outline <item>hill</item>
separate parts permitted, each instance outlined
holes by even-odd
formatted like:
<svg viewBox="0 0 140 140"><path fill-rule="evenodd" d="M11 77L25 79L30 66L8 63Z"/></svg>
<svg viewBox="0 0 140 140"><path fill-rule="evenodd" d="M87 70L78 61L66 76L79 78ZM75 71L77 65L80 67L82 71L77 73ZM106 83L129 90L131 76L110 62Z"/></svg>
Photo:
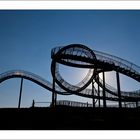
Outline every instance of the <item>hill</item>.
<svg viewBox="0 0 140 140"><path fill-rule="evenodd" d="M23 108L19 109L15 108L6 108L0 109L0 119L1 123L0 128L2 130L140 130L140 108L121 108L123 109L115 108L105 108L107 109L101 108L72 107L62 106L58 106L54 108Z"/></svg>

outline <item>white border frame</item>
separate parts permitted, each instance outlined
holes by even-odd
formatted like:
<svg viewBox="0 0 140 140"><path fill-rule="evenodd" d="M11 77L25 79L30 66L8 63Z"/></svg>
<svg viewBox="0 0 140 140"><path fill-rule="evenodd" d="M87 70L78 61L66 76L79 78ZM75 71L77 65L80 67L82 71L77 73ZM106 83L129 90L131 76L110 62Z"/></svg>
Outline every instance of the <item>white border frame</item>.
<svg viewBox="0 0 140 140"><path fill-rule="evenodd" d="M109 10L116 10L114 9L121 10L135 10L140 9L140 1L99 1L56 1L43 1L32 1L28 0L24 1L17 0L17 1L10 1L5 0L7 1L0 1L0 10L17 10L17 9L21 10L25 10L29 9L34 10L39 10L58 9L64 9L68 10L69 9L73 10L76 9L83 9L81 10L87 9L98 10L96 9ZM68 140L72 139L85 140L89 139L108 140L115 140L119 139L132 140L140 139L140 131L96 131L92 130L94 131L0 131L0 139L15 139L13 140L20 139L32 139L36 140L45 139L51 139Z"/></svg>
<svg viewBox="0 0 140 140"><path fill-rule="evenodd" d="M86 9L90 9L94 10L99 9L110 9L114 10L116 9L120 10L121 9L125 10L128 9L128 10L133 9L140 9L140 1L29 1L24 1L18 0L20 1L0 1L0 7L1 11L3 9L18 9L22 10L21 9L25 10L29 9L33 10L33 9L37 10L38 9L68 9L82 9L82 10Z"/></svg>
<svg viewBox="0 0 140 140"><path fill-rule="evenodd" d="M27 139L38 140L44 139L55 140L92 140L90 139L99 140L136 140L140 139L140 135L139 137L140 132L138 131L78 131L74 130L76 131L4 131L0 132L0 140L2 139L23 140Z"/></svg>

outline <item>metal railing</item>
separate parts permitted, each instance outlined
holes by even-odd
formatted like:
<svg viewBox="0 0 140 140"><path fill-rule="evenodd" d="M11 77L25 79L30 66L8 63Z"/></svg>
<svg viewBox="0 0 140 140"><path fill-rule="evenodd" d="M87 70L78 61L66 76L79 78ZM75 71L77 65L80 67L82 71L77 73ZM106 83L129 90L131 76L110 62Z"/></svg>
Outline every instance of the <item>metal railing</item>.
<svg viewBox="0 0 140 140"><path fill-rule="evenodd" d="M116 56L115 56L105 53L94 50L93 50L96 56L97 60L107 62L110 64L113 64L122 68L124 68L136 74L140 75L140 67L133 63L123 59Z"/></svg>
<svg viewBox="0 0 140 140"><path fill-rule="evenodd" d="M68 106L75 107L91 107L94 105L87 103L89 102L86 103L74 101L62 100L60 100L56 102L56 105Z"/></svg>
<svg viewBox="0 0 140 140"><path fill-rule="evenodd" d="M32 103L32 107L49 107L51 106L51 102L40 102L34 101L36 102ZM44 105L45 105L46 106L44 106Z"/></svg>
<svg viewBox="0 0 140 140"><path fill-rule="evenodd" d="M140 75L140 67L134 64L133 63L118 57L105 53L94 50L92 51L95 53L97 60L102 61L100 62L105 62L109 64L114 65L120 68L126 69L128 71L132 72L134 74ZM140 97L140 90L136 90L138 91L133 91L129 92L121 91L122 96L133 97ZM111 94L113 94L117 96L117 89L113 88L113 87L106 83L105 86L107 91ZM53 55L59 51L62 47L57 47L59 48L55 48L52 50L53 54ZM91 92L88 88L88 90L85 90L80 93L83 93L90 95L92 94L92 90ZM69 49L67 54L71 54L75 52L74 51L72 47L71 49ZM73 87L72 89L76 89L76 86L82 85L84 84L83 80L82 82ZM74 48L75 50L80 51L81 51L81 53L78 54L82 54L82 52L82 50L78 48ZM69 87L70 85L67 83L65 83L65 86ZM103 83L100 78L100 86ZM76 52L75 55L77 55ZM86 93L85 91L86 91L88 92ZM68 51L64 52L65 53Z"/></svg>
<svg viewBox="0 0 140 140"><path fill-rule="evenodd" d="M116 56L112 55L102 52L94 50L92 51L95 53L97 60L107 62L110 64L115 64L115 65L120 67L123 68L124 68L135 73L140 75L140 66L137 65L133 63L123 59ZM63 48L63 46L61 47L57 47L53 49L52 50L52 55L54 55L62 48ZM78 48L76 49L78 50L74 49L77 51L81 51L82 53L82 50ZM89 56L90 54L88 53L87 55ZM72 52L71 50L70 52ZM82 54L81 52L80 54Z"/></svg>
<svg viewBox="0 0 140 140"><path fill-rule="evenodd" d="M63 106L78 107L93 107L93 104L89 104L88 102L86 103L74 101L64 100L60 100L56 102L56 106L60 106L58 105ZM127 103L122 103L122 107L125 108L134 108L138 107L139 106L139 102L138 105L138 106L135 104L137 103L131 102ZM118 104L108 104L107 107L114 108L118 108ZM101 103L100 108L104 108L104 107ZM95 106L95 107L99 107L96 103Z"/></svg>
<svg viewBox="0 0 140 140"><path fill-rule="evenodd" d="M88 82L91 77L93 73L93 69L89 69L88 73L87 74L83 80L77 84L76 85L72 85L65 81L62 77L59 72L59 66L57 63L56 66L55 75L58 81L65 87L72 91L76 91L77 90L85 85L86 82L87 84L87 80Z"/></svg>
<svg viewBox="0 0 140 140"><path fill-rule="evenodd" d="M109 64L113 64L121 68L122 68L126 69L136 74L140 75L140 67L130 62L115 56L101 52L93 50L94 54L95 53L97 60L109 63ZM28 79L32 79L37 82L42 84L43 85L48 89L51 91L52 91L52 83L51 83L48 81L37 75L30 72L25 71L21 70L14 70L10 71L0 74L0 82L4 79L8 77L17 76L24 77L28 77ZM63 79L59 73L58 68L56 70L56 75L58 79L66 88L69 88L73 90L77 90L79 86L82 87L87 79L91 76L92 71L88 73L86 77L82 80L83 81L79 83L75 86L72 86ZM122 95L124 96L133 97L140 97L140 90L135 91L129 92L122 91ZM70 49L68 53L75 53L75 55L78 55L83 56L82 51L82 49L76 48L75 49L75 50ZM80 92L81 94L92 95L92 90L90 89L86 89ZM64 93L64 91L67 95L67 92L60 87L56 85L56 92L60 93ZM117 93L116 89L112 87L106 83L106 88L107 88L112 91L112 92ZM60 47L52 49L52 55L53 55L59 51L62 47ZM115 97L109 93L106 95L109 97ZM87 56L91 54L88 51L87 50ZM65 53L67 52L62 52ZM80 52L81 50L81 54ZM69 92L68 94L70 94ZM96 93L97 95L97 92Z"/></svg>
<svg viewBox="0 0 140 140"><path fill-rule="evenodd" d="M62 54L68 55L72 55L84 57L93 59L93 57L89 51L90 50L83 49L85 48L80 48L75 46L74 48L69 48L65 51L66 50L62 51ZM52 49L51 54L53 56L59 52L64 46L60 47L56 47Z"/></svg>
<svg viewBox="0 0 140 140"><path fill-rule="evenodd" d="M39 83L45 87L49 90L51 91L53 90L52 87L52 83L35 74L33 74L33 73L22 70L10 70L12 71L8 71L4 73L0 74L0 82L4 80L5 79L9 78L10 77L23 77L29 79L30 79L37 82L38 83ZM64 93L69 95L69 93L68 93L64 90L63 89L56 85L55 88L57 93Z"/></svg>

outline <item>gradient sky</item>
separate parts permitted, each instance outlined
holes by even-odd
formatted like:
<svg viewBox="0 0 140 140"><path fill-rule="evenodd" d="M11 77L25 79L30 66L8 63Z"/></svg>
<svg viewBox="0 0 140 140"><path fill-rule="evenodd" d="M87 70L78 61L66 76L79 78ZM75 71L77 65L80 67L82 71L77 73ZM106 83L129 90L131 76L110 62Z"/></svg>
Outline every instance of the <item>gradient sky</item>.
<svg viewBox="0 0 140 140"><path fill-rule="evenodd" d="M123 58L136 64L140 65L139 57L140 49L140 11L135 11L129 10L129 11L89 10L53 10L31 11L33 10L25 11L18 10L9 11L11 10L5 11L0 10L0 73L2 73L9 70L18 69L29 71L38 75L48 80L48 81L52 81L50 69L51 61L51 49L58 46L62 46L74 43L78 43L83 44L93 49L111 54ZM17 107L19 93L20 79L10 79L0 84L0 107ZM51 92L46 90L39 86L29 81L24 80L22 102L20 107L27 107L31 106L32 100L38 101L42 101L51 102ZM125 76L121 76L121 89L126 90L132 90L139 89L139 84L133 80ZM80 73L76 70L71 72L70 68L68 71L62 67L60 70L64 78L73 83L75 82L71 77L77 76L76 80L80 80L84 74ZM58 99L67 99L88 102L92 101L86 99L75 96L71 96L65 97L59 96ZM108 76L107 81L115 85L114 77L114 73L109 73ZM68 74L72 76L67 77Z"/></svg>

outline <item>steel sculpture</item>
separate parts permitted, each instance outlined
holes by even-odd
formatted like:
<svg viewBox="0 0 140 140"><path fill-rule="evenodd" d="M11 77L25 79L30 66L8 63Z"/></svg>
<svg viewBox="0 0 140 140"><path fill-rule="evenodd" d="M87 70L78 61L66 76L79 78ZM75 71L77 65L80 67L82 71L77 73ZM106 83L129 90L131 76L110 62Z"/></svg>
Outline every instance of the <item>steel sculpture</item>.
<svg viewBox="0 0 140 140"><path fill-rule="evenodd" d="M130 62L115 56L110 55L108 54L93 50L81 44L72 44L63 47L59 47L52 49L51 54L52 61L51 66L51 71L53 79L53 82L51 83L39 76L30 72L25 71L21 70L14 70L10 71L0 74L0 83L8 79L13 78L21 78L21 86L20 91L19 102L18 106L20 109L21 96L23 79L27 79L39 85L52 92L52 106L54 106L58 104L57 99L57 94L65 95L69 95L73 94L84 97L90 98L94 101L92 102L94 108L98 99L98 106L107 107L107 103L106 105L107 100L113 101L117 101L120 108L126 105L126 103L128 104L132 103L138 106L138 102L140 101L140 90L132 91L131 92L121 91L120 84L120 79L119 75L120 73L125 75L137 81L138 82L140 82L140 67ZM87 74L83 80L77 84L73 85L64 80L64 78L60 75L59 68L59 64L60 64L72 67L84 68L88 68L89 70ZM110 85L107 84L105 80L105 72L109 72L107 71L115 71L116 73L117 89L116 89ZM92 89L90 89L86 88L91 84L92 84ZM104 74L103 75L102 80L99 76L100 73ZM98 85L97 90L94 85L95 83ZM101 106L101 101L103 101L103 103Z"/></svg>

